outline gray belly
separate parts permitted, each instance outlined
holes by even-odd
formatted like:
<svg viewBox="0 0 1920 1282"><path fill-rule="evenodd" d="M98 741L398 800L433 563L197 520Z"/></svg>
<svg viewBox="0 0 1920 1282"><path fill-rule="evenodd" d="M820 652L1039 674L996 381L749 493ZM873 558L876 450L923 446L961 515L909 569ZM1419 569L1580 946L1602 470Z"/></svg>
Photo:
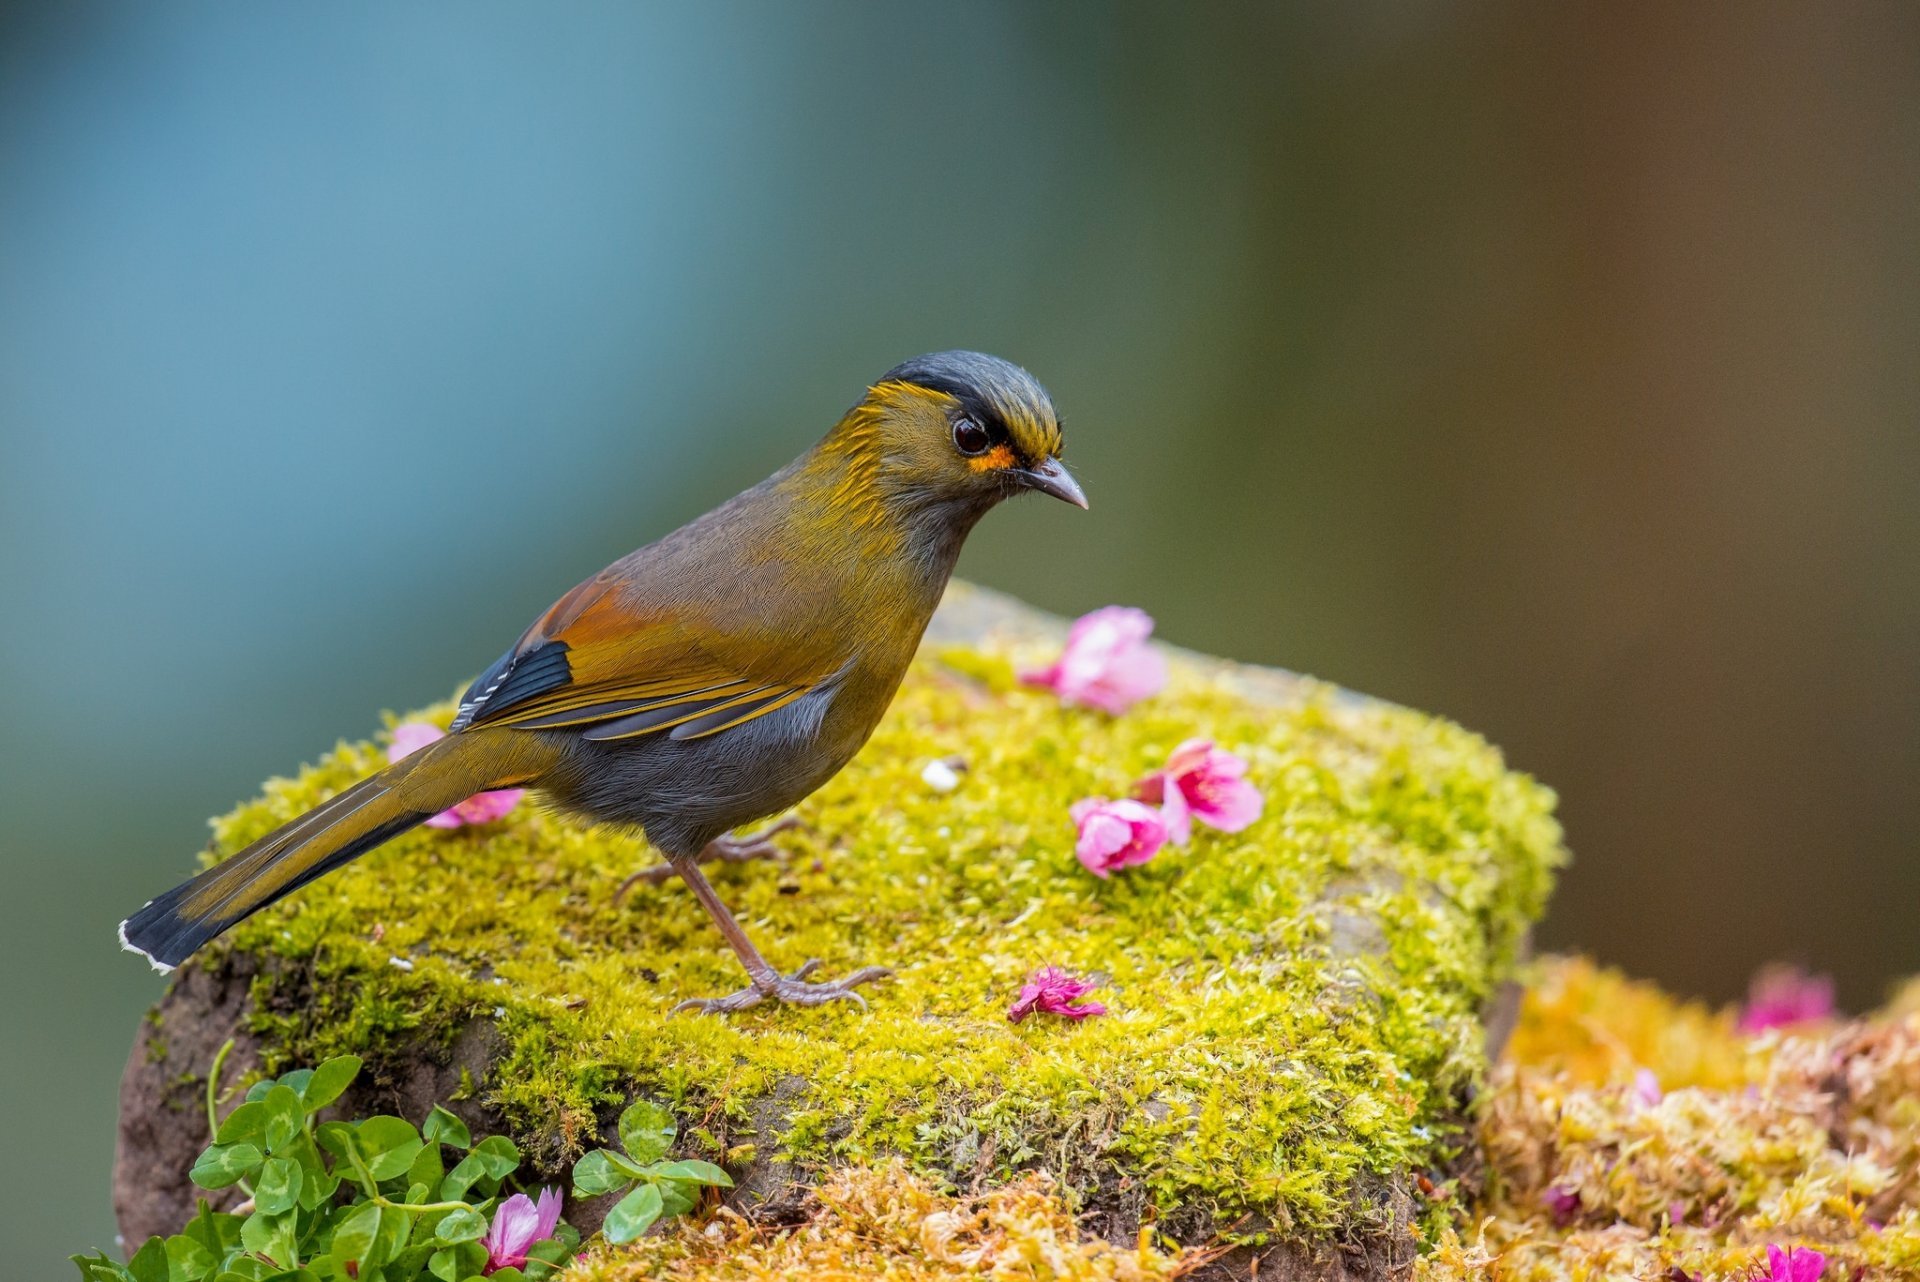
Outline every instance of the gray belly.
<svg viewBox="0 0 1920 1282"><path fill-rule="evenodd" d="M636 826L665 854L692 855L721 834L792 806L832 777L856 754L874 725L850 725L832 715L835 696L845 691L838 687L818 690L784 707L722 732L697 739L674 740L665 732L612 742L591 742L565 732L545 732L567 753L565 763L545 780L545 790L560 807L602 823Z"/></svg>

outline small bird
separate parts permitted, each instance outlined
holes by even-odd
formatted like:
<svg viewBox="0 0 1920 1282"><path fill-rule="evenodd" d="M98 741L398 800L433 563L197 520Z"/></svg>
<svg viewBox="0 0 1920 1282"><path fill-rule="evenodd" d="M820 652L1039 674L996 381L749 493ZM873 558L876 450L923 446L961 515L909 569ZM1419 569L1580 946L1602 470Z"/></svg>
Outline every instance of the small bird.
<svg viewBox="0 0 1920 1282"><path fill-rule="evenodd" d="M915 358L885 373L815 447L765 481L607 568L562 596L465 692L448 736L372 775L139 909L119 926L122 945L168 970L237 922L479 791L535 787L557 808L595 822L640 830L697 897L748 972L748 988L676 1006L721 1014L773 1000L806 1006L860 998L854 988L891 972L868 966L833 982L808 982L816 961L784 975L762 958L699 868L705 859L742 860L771 852L770 835L727 835L796 804L837 773L864 744L894 697L974 523L1006 497L1035 490L1086 508L1083 492L1061 463L1062 431L1048 394L1026 370L989 355L955 350Z"/></svg>

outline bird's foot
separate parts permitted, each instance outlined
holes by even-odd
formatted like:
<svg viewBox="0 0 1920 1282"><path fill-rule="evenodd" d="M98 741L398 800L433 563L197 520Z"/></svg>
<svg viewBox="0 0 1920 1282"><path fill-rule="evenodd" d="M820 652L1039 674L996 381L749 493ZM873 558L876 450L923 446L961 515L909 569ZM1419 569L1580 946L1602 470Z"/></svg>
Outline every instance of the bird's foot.
<svg viewBox="0 0 1920 1282"><path fill-rule="evenodd" d="M675 1006L672 1011L696 1010L708 1014L724 1014L748 1009L768 1000L799 1006L817 1006L840 1000L851 1001L865 1010L866 1002L853 988L893 975L889 968L877 966L864 967L839 980L816 983L805 981L805 977L822 964L816 959L808 961L790 975L771 974L766 979L755 979L749 987L724 997L686 1000Z"/></svg>
<svg viewBox="0 0 1920 1282"><path fill-rule="evenodd" d="M723 836L710 843L697 857L697 863L711 862L737 863L770 858L785 859L788 855L774 839L780 834L801 827L801 821L793 816L788 816L763 829L740 836ZM615 890L613 900L617 906L634 886L643 882L658 885L677 875L671 863L662 863L639 871L625 879Z"/></svg>

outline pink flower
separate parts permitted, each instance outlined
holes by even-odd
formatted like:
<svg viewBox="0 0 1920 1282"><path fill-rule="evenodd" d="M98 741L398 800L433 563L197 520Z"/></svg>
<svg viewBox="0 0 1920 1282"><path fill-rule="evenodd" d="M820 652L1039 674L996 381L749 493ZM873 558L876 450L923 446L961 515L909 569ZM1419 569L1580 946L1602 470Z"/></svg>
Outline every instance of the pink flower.
<svg viewBox="0 0 1920 1282"><path fill-rule="evenodd" d="M1761 969L1751 982L1748 1001L1739 1018L1738 1031L1750 1034L1831 1018L1835 1011L1833 982L1828 976L1813 976L1794 967L1770 966Z"/></svg>
<svg viewBox="0 0 1920 1282"><path fill-rule="evenodd" d="M1633 1098L1639 1105L1650 1108L1658 1105L1664 1096L1656 1075L1650 1070L1642 1068L1636 1072L1632 1090Z"/></svg>
<svg viewBox="0 0 1920 1282"><path fill-rule="evenodd" d="M1556 1227L1566 1227L1577 1217L1582 1208L1581 1197L1574 1190L1556 1185L1548 1188L1543 1195L1543 1201Z"/></svg>
<svg viewBox="0 0 1920 1282"><path fill-rule="evenodd" d="M533 1244L552 1237L561 1212L561 1196L556 1189L542 1188L537 1207L525 1194L517 1194L505 1200L498 1208L483 1242L489 1256L482 1273L489 1275L500 1269L511 1267L520 1268L526 1264L529 1249Z"/></svg>
<svg viewBox="0 0 1920 1282"><path fill-rule="evenodd" d="M1169 757L1166 767L1137 782L1135 796L1144 801L1161 805L1169 836L1176 844L1185 845L1190 838L1193 818L1225 832L1240 832L1260 817L1263 807L1262 794L1243 777L1248 766L1238 755L1216 748L1211 740L1191 739L1180 744Z"/></svg>
<svg viewBox="0 0 1920 1282"><path fill-rule="evenodd" d="M1020 674L1023 683L1052 689L1064 702L1092 707L1113 714L1120 714L1135 703L1158 692L1166 682L1165 660L1147 643L1154 626L1151 616L1135 607L1108 606L1083 615L1072 625L1062 656L1049 668Z"/></svg>
<svg viewBox="0 0 1920 1282"><path fill-rule="evenodd" d="M1074 803L1069 812L1077 826L1076 855L1087 869L1103 880L1117 869L1148 862L1167 841L1167 826L1160 813L1138 801L1090 798Z"/></svg>
<svg viewBox="0 0 1920 1282"><path fill-rule="evenodd" d="M1049 966L1033 972L1024 985L1008 1013L1009 1020L1017 1024L1034 1011L1063 1016L1076 1020L1107 1013L1105 1005L1097 1002L1075 1003L1099 986L1096 982L1077 979L1057 967Z"/></svg>
<svg viewBox="0 0 1920 1282"><path fill-rule="evenodd" d="M445 829L488 823L503 817L514 809L524 796L524 789L505 789L479 793L426 820L426 826ZM445 732L430 724L422 722L407 722L396 727L387 754L389 762L395 762L445 737Z"/></svg>
<svg viewBox="0 0 1920 1282"><path fill-rule="evenodd" d="M1770 1244L1767 1248L1768 1264L1766 1272L1754 1275L1751 1282L1818 1282L1824 1271L1826 1260L1821 1252L1808 1248L1788 1248L1784 1249Z"/></svg>

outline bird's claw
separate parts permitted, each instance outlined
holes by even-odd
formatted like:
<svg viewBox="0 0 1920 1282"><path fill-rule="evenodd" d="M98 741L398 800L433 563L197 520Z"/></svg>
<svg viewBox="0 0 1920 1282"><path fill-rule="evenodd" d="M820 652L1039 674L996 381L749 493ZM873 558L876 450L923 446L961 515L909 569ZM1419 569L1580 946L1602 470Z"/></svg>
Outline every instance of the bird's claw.
<svg viewBox="0 0 1920 1282"><path fill-rule="evenodd" d="M695 862L738 863L771 858L783 859L788 856L774 839L780 834L803 826L799 818L789 815L762 829L737 837L729 835L718 838L701 851ZM634 886L642 882L657 885L665 883L677 874L671 863L662 863L641 870L627 877L615 890L612 901L618 906Z"/></svg>
<svg viewBox="0 0 1920 1282"><path fill-rule="evenodd" d="M745 1010L769 1000L799 1006L817 1006L837 1001L850 1001L864 1010L867 1005L863 997L853 990L856 986L892 976L890 968L875 966L864 967L838 980L818 983L805 982L805 978L822 964L818 959L810 959L790 975L775 974L763 980L757 979L748 987L725 997L686 1000L673 1007L673 1013L689 1010L716 1015Z"/></svg>

